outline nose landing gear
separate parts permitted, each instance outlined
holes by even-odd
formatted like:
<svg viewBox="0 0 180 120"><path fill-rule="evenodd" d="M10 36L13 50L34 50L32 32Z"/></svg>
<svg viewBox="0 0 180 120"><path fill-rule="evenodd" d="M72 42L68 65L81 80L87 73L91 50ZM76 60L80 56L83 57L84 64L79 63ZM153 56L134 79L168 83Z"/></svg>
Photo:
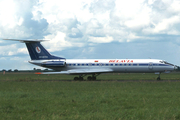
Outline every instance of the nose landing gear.
<svg viewBox="0 0 180 120"><path fill-rule="evenodd" d="M157 78L158 81L161 80L160 75L161 74L160 72Z"/></svg>
<svg viewBox="0 0 180 120"><path fill-rule="evenodd" d="M158 75L157 80L161 80L161 79Z"/></svg>

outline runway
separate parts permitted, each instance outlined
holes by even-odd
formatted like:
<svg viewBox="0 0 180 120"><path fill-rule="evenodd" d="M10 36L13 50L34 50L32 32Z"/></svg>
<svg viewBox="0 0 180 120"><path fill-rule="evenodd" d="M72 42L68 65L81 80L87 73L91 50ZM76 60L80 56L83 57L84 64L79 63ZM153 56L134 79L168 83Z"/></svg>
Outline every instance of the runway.
<svg viewBox="0 0 180 120"><path fill-rule="evenodd" d="M12 82L10 81L17 82L180 82L180 80L90 80L92 81L84 80L81 81L77 80L79 81L71 80L24 80L20 79L22 80L0 80L2 82Z"/></svg>

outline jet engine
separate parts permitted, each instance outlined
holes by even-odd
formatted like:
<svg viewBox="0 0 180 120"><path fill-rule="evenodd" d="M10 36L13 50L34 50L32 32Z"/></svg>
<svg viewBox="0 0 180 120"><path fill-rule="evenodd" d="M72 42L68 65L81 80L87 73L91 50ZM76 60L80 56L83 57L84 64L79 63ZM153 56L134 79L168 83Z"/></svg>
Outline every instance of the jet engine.
<svg viewBox="0 0 180 120"><path fill-rule="evenodd" d="M50 66L55 67L62 67L66 66L66 62L64 61L46 61L48 62L43 62L41 65L41 66L46 67L52 67Z"/></svg>

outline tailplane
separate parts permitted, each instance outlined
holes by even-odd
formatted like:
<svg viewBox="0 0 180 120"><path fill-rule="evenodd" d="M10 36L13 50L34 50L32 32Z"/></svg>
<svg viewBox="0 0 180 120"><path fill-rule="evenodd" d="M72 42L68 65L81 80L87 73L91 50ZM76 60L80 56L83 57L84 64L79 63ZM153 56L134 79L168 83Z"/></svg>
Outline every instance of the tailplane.
<svg viewBox="0 0 180 120"><path fill-rule="evenodd" d="M40 42L45 41L47 40L25 40L9 39L5 39L3 40L8 40L19 41L25 43L27 47L29 54L31 58L31 60L43 60L58 59L66 59L64 58L63 58L51 55L40 43Z"/></svg>

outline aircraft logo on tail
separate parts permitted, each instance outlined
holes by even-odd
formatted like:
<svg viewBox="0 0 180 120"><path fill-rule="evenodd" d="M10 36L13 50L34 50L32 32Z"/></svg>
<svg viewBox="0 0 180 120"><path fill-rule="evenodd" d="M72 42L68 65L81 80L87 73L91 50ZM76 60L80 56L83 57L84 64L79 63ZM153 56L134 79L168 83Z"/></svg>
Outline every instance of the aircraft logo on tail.
<svg viewBox="0 0 180 120"><path fill-rule="evenodd" d="M36 47L36 52L39 53L41 52L41 49L38 47Z"/></svg>

